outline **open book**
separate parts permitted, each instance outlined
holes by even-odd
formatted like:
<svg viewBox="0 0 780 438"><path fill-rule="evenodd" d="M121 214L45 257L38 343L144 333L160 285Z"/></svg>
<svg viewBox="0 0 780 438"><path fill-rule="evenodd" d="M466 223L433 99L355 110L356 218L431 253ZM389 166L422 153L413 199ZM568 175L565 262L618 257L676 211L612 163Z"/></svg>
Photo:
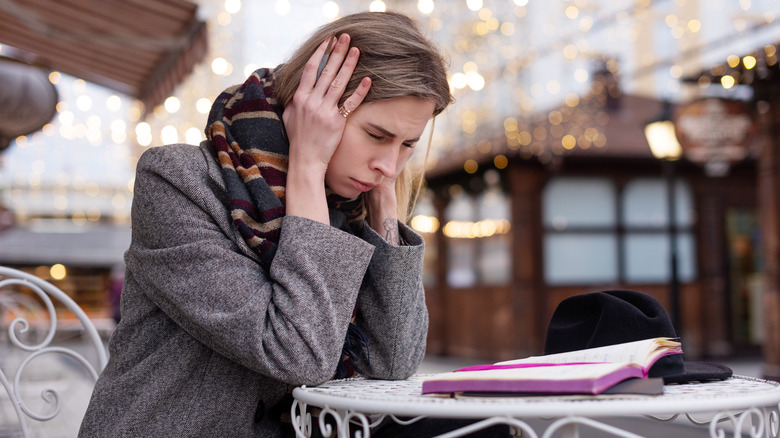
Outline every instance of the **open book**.
<svg viewBox="0 0 780 438"><path fill-rule="evenodd" d="M647 378L649 369L657 360L667 355L682 353L681 344L672 338L653 338L645 340L550 355L538 356L486 365L478 365L432 376L424 380L422 386L422 394L443 393L482 392L572 394L599 394L628 378Z"/></svg>

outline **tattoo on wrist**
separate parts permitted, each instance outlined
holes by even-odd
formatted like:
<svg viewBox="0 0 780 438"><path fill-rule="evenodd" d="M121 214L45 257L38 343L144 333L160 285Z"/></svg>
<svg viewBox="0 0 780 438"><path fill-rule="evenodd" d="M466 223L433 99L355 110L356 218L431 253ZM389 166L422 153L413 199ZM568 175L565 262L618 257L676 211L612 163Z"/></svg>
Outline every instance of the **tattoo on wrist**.
<svg viewBox="0 0 780 438"><path fill-rule="evenodd" d="M397 220L392 218L388 218L383 221L383 227L385 231L385 237L386 241L392 244L396 245L400 245L400 237L398 227Z"/></svg>

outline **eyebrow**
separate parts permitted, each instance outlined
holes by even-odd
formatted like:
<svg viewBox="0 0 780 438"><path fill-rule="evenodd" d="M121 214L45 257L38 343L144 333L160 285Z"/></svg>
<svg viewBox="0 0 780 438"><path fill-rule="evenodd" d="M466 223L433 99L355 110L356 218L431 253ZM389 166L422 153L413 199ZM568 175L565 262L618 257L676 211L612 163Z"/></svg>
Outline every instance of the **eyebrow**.
<svg viewBox="0 0 780 438"><path fill-rule="evenodd" d="M383 135L388 137L395 138L397 137L397 135L378 125L377 125L370 123L368 125L373 129L377 130L378 131ZM418 138L407 139L406 142L410 142L415 143L419 141L420 137L416 137Z"/></svg>

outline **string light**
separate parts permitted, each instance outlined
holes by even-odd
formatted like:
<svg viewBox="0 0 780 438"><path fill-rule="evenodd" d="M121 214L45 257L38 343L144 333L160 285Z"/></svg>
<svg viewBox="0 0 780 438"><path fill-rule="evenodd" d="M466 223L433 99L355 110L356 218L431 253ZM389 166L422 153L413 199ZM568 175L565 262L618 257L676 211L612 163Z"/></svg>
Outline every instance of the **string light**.
<svg viewBox="0 0 780 438"><path fill-rule="evenodd" d="M92 107L92 98L88 95L85 94L78 97L76 101L76 106L80 111L85 112L89 111Z"/></svg>
<svg viewBox="0 0 780 438"><path fill-rule="evenodd" d="M205 98L201 98L196 101L196 109L198 113L203 114L207 114L210 110L211 106L211 102L209 99Z"/></svg>
<svg viewBox="0 0 780 438"><path fill-rule="evenodd" d="M428 15L432 13L434 11L435 5L433 0L419 0L417 6L418 10L424 15Z"/></svg>
<svg viewBox="0 0 780 438"><path fill-rule="evenodd" d="M370 3L369 7L369 11L374 12L382 12L386 11L386 5L383 1L379 0L374 0Z"/></svg>
<svg viewBox="0 0 780 438"><path fill-rule="evenodd" d="M163 144L174 144L179 142L178 130L175 126L171 125L167 125L162 128L161 133L161 139Z"/></svg>
<svg viewBox="0 0 780 438"><path fill-rule="evenodd" d="M289 1L287 0L277 0L275 4L274 9L277 14L281 16L284 16L289 14L291 10L291 5Z"/></svg>
<svg viewBox="0 0 780 438"><path fill-rule="evenodd" d="M202 134L200 129L195 127L191 127L186 130L185 135L186 142L189 144L196 145L200 143L202 139Z"/></svg>
<svg viewBox="0 0 780 438"><path fill-rule="evenodd" d="M494 157L493 161L494 165L497 169L505 169L508 165L509 162L507 157L503 154L499 154Z"/></svg>
<svg viewBox="0 0 780 438"><path fill-rule="evenodd" d="M52 278L56 280L61 280L65 278L67 274L67 271L64 265L60 264L56 264L51 266L49 273L51 277Z"/></svg>
<svg viewBox="0 0 780 438"><path fill-rule="evenodd" d="M179 111L181 104L178 98L174 96L169 96L164 102L164 108L168 113L173 114Z"/></svg>
<svg viewBox="0 0 780 438"><path fill-rule="evenodd" d="M226 0L225 3L225 11L230 14L237 14L241 9L241 0Z"/></svg>
<svg viewBox="0 0 780 438"><path fill-rule="evenodd" d="M152 140L151 126L146 122L142 122L137 124L135 128L136 140L139 145L144 146L148 146L151 144Z"/></svg>
<svg viewBox="0 0 780 438"><path fill-rule="evenodd" d="M433 216L417 215L411 219L410 224L411 227L418 232L428 234L434 233L438 230L439 226L439 219Z"/></svg>
<svg viewBox="0 0 780 438"><path fill-rule="evenodd" d="M466 4L468 8L472 11L479 11L483 6L483 1L481 0L466 0Z"/></svg>
<svg viewBox="0 0 780 438"><path fill-rule="evenodd" d="M211 66L212 72L218 75L225 76L229 75L232 70L229 62L225 58L217 57L212 60Z"/></svg>
<svg viewBox="0 0 780 438"><path fill-rule="evenodd" d="M109 111L114 112L118 111L121 108L122 102L121 98L117 95L113 94L106 99L106 107Z"/></svg>
<svg viewBox="0 0 780 438"><path fill-rule="evenodd" d="M475 222L467 221L448 221L442 229L444 235L450 238L462 238L469 239L490 237L496 235L507 234L511 229L511 223L506 219L486 219Z"/></svg>
<svg viewBox="0 0 780 438"><path fill-rule="evenodd" d="M328 19L334 19L338 16L340 9L338 4L334 1L329 1L324 4L322 10L324 18L325 17Z"/></svg>

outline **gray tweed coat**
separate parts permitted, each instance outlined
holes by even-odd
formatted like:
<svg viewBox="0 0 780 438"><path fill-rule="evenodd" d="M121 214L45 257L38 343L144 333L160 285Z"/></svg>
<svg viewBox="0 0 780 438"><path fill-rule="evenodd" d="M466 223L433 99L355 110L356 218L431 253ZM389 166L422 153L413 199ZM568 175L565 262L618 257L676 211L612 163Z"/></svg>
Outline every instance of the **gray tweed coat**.
<svg viewBox="0 0 780 438"><path fill-rule="evenodd" d="M264 270L231 223L223 179L206 142L199 146L173 145L148 149L138 161L132 213L132 242L125 256L127 270L121 304L122 318L109 343L110 360L97 382L80 431L80 437L271 437L281 435L279 416L274 407L294 385L317 385L330 379L336 367L357 296L361 298L356 323L370 340L370 368L355 364L361 374L381 379L403 379L414 373L423 357L428 320L422 284L423 241L411 230L401 224L401 233L408 246L392 247L368 227L356 236L335 228L343 219L338 212L331 212L331 226L299 217L284 217L277 253L269 270Z"/></svg>

